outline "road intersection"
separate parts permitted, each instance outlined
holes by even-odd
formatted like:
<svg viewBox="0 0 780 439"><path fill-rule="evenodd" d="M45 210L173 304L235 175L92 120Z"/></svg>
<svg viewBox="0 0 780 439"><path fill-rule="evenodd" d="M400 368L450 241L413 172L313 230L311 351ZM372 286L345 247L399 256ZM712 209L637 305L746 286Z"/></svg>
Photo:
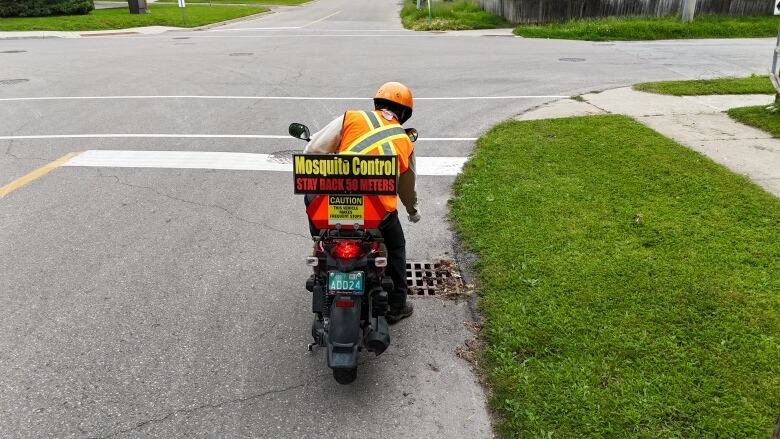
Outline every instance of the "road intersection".
<svg viewBox="0 0 780 439"><path fill-rule="evenodd" d="M470 335L463 323L472 317L467 304L435 299L415 299L416 315L393 328L393 346L378 359L365 357L356 383L344 388L331 380L322 352L307 353L310 296L301 288L308 272L302 261L310 247L301 200L292 195L291 174L249 166L304 146L285 135L289 122L303 122L316 130L348 108L366 108L377 85L389 80L405 82L416 92L416 106L410 123L422 134L415 151L433 169L447 159L451 171L426 173L418 180L423 222L405 225L411 261L454 257L453 238L447 222L447 201L454 173L473 148L475 139L496 123L554 99L643 81L761 73L767 68L773 40L729 40L633 43L598 43L510 38L506 32L414 33L401 29L395 1L320 0L218 28L151 35L56 39L0 40L0 55L0 185L4 185L69 154L82 153L68 160L106 160L90 166L63 165L0 197L0 432L15 437L488 437L492 434L484 393L467 364L454 351ZM133 166L132 160L157 160L157 166ZM222 159L235 165L215 166Z"/></svg>

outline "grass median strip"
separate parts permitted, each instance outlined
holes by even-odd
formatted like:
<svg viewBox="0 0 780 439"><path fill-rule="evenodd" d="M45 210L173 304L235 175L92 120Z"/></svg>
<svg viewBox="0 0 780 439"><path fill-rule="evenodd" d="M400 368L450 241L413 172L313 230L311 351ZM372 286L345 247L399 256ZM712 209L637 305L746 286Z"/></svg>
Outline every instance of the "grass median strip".
<svg viewBox="0 0 780 439"><path fill-rule="evenodd" d="M776 92L768 76L751 75L753 76L738 78L725 78L698 80L667 81L642 83L632 86L635 90L653 93L680 96L709 95L734 94L775 94Z"/></svg>
<svg viewBox="0 0 780 439"><path fill-rule="evenodd" d="M712 16L698 16L693 23L684 23L677 17L616 17L597 19L586 19L540 25L521 25L515 28L514 33L524 37L599 41L638 40L686 39L705 38L737 38L772 37L777 34L777 19L772 16L740 17Z"/></svg>
<svg viewBox="0 0 780 439"><path fill-rule="evenodd" d="M735 108L728 110L728 115L739 122L760 129L769 133L774 137L780 137L780 109L775 108L773 111L769 109L773 107L763 106L745 107Z"/></svg>
<svg viewBox="0 0 780 439"><path fill-rule="evenodd" d="M250 6L224 6L192 5L186 7L186 23L183 19L182 14L177 5L149 5L149 14L130 14L127 8L118 8L95 10L86 15L57 16L45 17L20 17L0 19L0 31L78 31L120 29L148 26L154 26L195 27L233 19L268 11L268 9Z"/></svg>
<svg viewBox="0 0 780 439"><path fill-rule="evenodd" d="M420 31L487 29L505 27L509 27L508 23L502 18L485 11L474 0L462 0L447 2L431 2L432 19L428 20L428 10L427 6L417 10L415 0L406 0L400 14L404 28Z"/></svg>
<svg viewBox="0 0 780 439"><path fill-rule="evenodd" d="M482 364L492 390L491 403L499 414L498 432L503 437L769 437L780 406L780 245L780 201L740 176L628 118L611 115L500 124L479 140L475 153L456 182L451 215L466 245L480 256L477 265L485 324L481 335L487 343Z"/></svg>

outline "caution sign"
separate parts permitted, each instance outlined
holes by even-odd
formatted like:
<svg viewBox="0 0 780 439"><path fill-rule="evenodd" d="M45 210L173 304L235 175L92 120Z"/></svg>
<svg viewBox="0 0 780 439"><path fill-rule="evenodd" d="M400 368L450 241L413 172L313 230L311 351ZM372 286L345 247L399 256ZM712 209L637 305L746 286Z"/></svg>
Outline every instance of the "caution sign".
<svg viewBox="0 0 780 439"><path fill-rule="evenodd" d="M356 224L364 225L364 196L346 196L330 195L328 198L328 225L345 224L353 225Z"/></svg>
<svg viewBox="0 0 780 439"><path fill-rule="evenodd" d="M397 155L345 155L323 154L293 154L294 190L296 194L368 195L395 195L397 191L397 183L399 170Z"/></svg>

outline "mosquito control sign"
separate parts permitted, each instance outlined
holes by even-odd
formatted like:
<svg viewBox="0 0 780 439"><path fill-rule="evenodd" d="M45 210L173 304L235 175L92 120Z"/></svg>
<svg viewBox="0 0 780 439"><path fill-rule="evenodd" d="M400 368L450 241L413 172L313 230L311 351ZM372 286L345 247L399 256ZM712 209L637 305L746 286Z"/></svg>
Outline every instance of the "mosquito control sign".
<svg viewBox="0 0 780 439"><path fill-rule="evenodd" d="M293 154L294 188L296 194L363 195L393 195L397 194L398 160L395 155L345 155L323 154Z"/></svg>
<svg viewBox="0 0 780 439"><path fill-rule="evenodd" d="M313 225L318 229L348 226L372 228L376 228L387 214L382 196L395 196L397 192L399 165L397 155L295 154L293 158L294 190L296 194L316 195L307 199L307 213Z"/></svg>

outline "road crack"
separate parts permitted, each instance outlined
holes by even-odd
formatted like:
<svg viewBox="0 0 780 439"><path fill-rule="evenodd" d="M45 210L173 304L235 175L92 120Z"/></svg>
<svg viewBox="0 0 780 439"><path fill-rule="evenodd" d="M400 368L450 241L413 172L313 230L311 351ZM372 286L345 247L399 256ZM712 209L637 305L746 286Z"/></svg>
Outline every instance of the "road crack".
<svg viewBox="0 0 780 439"><path fill-rule="evenodd" d="M121 180L117 175L105 175L99 168L95 168L99 175L103 178L113 178L117 184L137 189L145 189L151 191L160 196L168 198L172 200L187 204L195 205L201 207L212 208L220 210L224 212L231 218L250 224L258 226L290 236L303 238L307 240L311 240L310 236L292 232L281 229L262 223L250 220L242 217L235 212L219 205L213 204L202 203L174 196L160 191L152 187L132 184Z"/></svg>
<svg viewBox="0 0 780 439"><path fill-rule="evenodd" d="M120 435L140 430L147 426L154 424L162 423L180 414L189 416L197 411L218 409L231 404L247 404L266 397L270 395L275 395L295 390L330 376L332 373L329 369L327 372L321 373L304 382L279 389L272 389L256 394L215 403L208 403L189 408L176 409L164 415L154 418L147 419L137 423L132 427L116 431L107 435L99 436L91 436L90 439L108 439ZM358 363L359 366L364 366L377 360L379 356L367 357L362 357ZM397 355L385 355L384 358L392 357L398 359L407 359L412 354L399 354Z"/></svg>
<svg viewBox="0 0 780 439"><path fill-rule="evenodd" d="M307 381L299 384L293 385L279 389L274 389L265 391L258 394L228 400L217 403L209 403L190 408L177 409L157 418L151 418L137 423L132 427L115 432L104 436L96 436L90 438L92 439L107 439L119 435L139 430L151 424L161 423L166 421L179 414L188 415L206 409L218 409L227 405L248 403L268 396L283 393L303 387L309 383Z"/></svg>
<svg viewBox="0 0 780 439"><path fill-rule="evenodd" d="M31 160L48 161L52 160L47 158L31 157L20 157L12 153L11 150L13 147L15 140L13 139L8 139L8 145L5 150L4 154L11 157L15 160ZM10 132L9 136L14 136L28 125L34 120L32 118L20 126Z"/></svg>
<svg viewBox="0 0 780 439"><path fill-rule="evenodd" d="M21 157L11 152L14 142L12 138L7 141L9 142L4 154L10 157L15 160L41 161L48 162L53 160L49 158L35 157Z"/></svg>

